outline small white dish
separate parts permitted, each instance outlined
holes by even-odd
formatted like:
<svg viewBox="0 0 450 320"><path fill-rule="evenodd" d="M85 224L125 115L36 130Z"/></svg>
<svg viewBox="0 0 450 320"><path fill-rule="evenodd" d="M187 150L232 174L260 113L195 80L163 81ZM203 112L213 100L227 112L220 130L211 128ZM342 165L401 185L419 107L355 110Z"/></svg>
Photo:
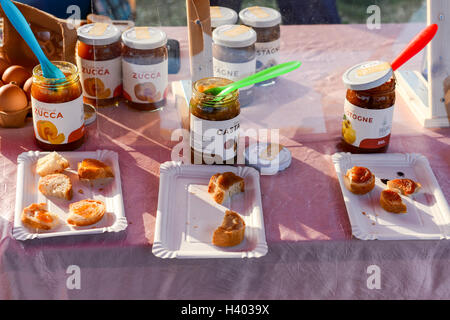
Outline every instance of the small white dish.
<svg viewBox="0 0 450 320"><path fill-rule="evenodd" d="M109 150L98 150L91 152L57 152L69 161L70 167L63 172L70 177L73 188L73 199L69 201L52 197L48 198L38 191L38 182L40 177L36 172L36 164L38 159L44 156L49 152L31 151L20 154L17 161L18 163L17 182L13 237L18 240L87 234L95 234L107 232L118 232L126 229L128 224L125 215L121 185L120 172L117 153ZM69 204L85 199L102 200L106 206L106 213L100 221L93 225L82 227L70 226L66 221L69 211ZM22 224L21 217L23 209L33 203L47 203L47 210L58 215L60 224L55 229L46 231L33 230ZM111 166L114 174L114 180L105 185L90 185L79 181L77 173L77 164L88 157L99 160Z"/></svg>
<svg viewBox="0 0 450 320"><path fill-rule="evenodd" d="M160 183L154 240L152 252L156 256L162 258L257 258L265 255L268 250L265 235L259 178L259 174L254 168L244 167L193 165L184 165L178 162L166 162L160 166ZM242 243L234 247L222 248L212 245L212 238L214 230L221 225L226 210L233 210L240 214L246 224L245 237ZM245 192L235 195L221 205L214 202L207 190L211 176L220 172L233 172L245 179Z"/></svg>
<svg viewBox="0 0 450 320"><path fill-rule="evenodd" d="M376 154L358 155L347 153L337 153L332 156L352 228L352 232L355 237L362 240L401 240L420 239L425 240L450 239L450 212L448 204L425 156L418 154ZM383 183L383 179L391 180L398 178L407 178L419 182L422 186L422 191L409 197L401 196L407 207L407 214L396 214L385 211L379 203L381 192L387 189L387 185ZM343 176L354 166L360 166L368 168L376 177L376 185L372 191L364 195L355 195L344 186ZM405 176L398 176L399 171Z"/></svg>

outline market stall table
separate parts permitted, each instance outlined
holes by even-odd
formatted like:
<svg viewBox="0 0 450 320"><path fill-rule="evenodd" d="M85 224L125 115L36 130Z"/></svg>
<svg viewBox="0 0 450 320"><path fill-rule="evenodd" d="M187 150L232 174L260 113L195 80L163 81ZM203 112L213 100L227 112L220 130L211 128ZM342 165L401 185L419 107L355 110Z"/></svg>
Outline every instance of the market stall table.
<svg viewBox="0 0 450 320"><path fill-rule="evenodd" d="M258 259L221 259L187 260L157 258L151 252L157 208L160 164L171 159L172 149L179 141L171 141L171 132L181 127L180 114L175 105L180 103L170 94L167 108L159 112L143 113L124 107L99 109L97 122L88 127L88 141L80 150L108 149L118 151L126 215L130 225L124 232L88 236L62 237L21 242L12 238L12 231L16 186L17 155L35 149L31 119L22 129L0 129L0 299L219 299L388 298L450 298L450 245L449 241L362 241L354 239L331 157L339 148L345 88L340 77L347 68L361 61L378 59L390 61L424 25L420 24L382 25L381 30L371 31L363 25L282 26L281 61L299 60L303 62L302 68L281 78L275 86L262 89L252 105L242 109L241 128L280 129L281 141L292 153L292 165L276 176L261 176L261 186L266 236L269 248L268 255ZM402 99L398 98L389 153L421 153L427 157L447 200L450 199L450 129L426 130L420 126ZM170 82L189 78L187 29L180 27L164 28L169 37L181 41L181 72L170 76ZM68 268L73 264L81 269L81 288L71 290L67 288ZM367 284L371 265L379 266L381 274L381 289L370 289ZM403 68L420 69L422 59L418 56Z"/></svg>

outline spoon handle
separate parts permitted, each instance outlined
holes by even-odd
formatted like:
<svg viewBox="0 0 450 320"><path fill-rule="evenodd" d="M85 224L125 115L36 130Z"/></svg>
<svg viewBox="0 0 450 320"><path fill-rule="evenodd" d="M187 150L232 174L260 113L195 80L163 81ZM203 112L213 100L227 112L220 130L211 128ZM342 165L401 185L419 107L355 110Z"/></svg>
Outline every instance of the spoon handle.
<svg viewBox="0 0 450 320"><path fill-rule="evenodd" d="M225 95L237 89L268 80L290 72L300 67L302 62L296 61L292 61L286 63L280 64L269 68L254 74L241 80L235 82L225 89L218 94L221 96Z"/></svg>
<svg viewBox="0 0 450 320"><path fill-rule="evenodd" d="M391 65L393 70L395 71L401 66L417 54L431 42L438 30L438 24L432 24L419 33L408 45L400 55L393 61Z"/></svg>
<svg viewBox="0 0 450 320"><path fill-rule="evenodd" d="M11 23L17 31L22 37L28 45L33 52L37 57L43 69L44 77L48 69L47 65L51 63L45 55L31 30L30 26L22 14L14 4L9 0L0 0L0 3L6 15Z"/></svg>

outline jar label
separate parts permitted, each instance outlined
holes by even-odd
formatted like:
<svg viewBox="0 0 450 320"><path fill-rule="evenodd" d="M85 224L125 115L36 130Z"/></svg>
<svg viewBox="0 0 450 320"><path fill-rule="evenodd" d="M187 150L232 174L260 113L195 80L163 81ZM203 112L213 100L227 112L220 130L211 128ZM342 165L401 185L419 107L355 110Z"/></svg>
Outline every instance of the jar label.
<svg viewBox="0 0 450 320"><path fill-rule="evenodd" d="M389 143L393 118L394 106L384 109L368 109L359 107L352 104L346 99L344 109L344 117L342 125L342 134L344 141L353 146L365 149L378 149L384 147Z"/></svg>
<svg viewBox="0 0 450 320"><path fill-rule="evenodd" d="M232 63L226 62L213 58L213 62L214 74L215 77L220 77L228 79L233 81L237 81L254 74L256 67L256 60L254 59L250 61L241 63ZM240 89L242 91L247 90L253 87L255 85L251 85Z"/></svg>
<svg viewBox="0 0 450 320"><path fill-rule="evenodd" d="M256 70L257 72L279 64L280 39L269 42L258 42L255 44L256 52Z"/></svg>
<svg viewBox="0 0 450 320"><path fill-rule="evenodd" d="M215 155L224 161L232 159L236 156L237 152L236 150L238 141L240 124L239 115L232 119L221 121L215 121L205 120L197 117L190 113L190 142L191 148L207 157L210 155Z"/></svg>
<svg viewBox="0 0 450 320"><path fill-rule="evenodd" d="M120 96L122 91L122 72L121 57L104 61L96 61L83 59L77 56L77 63L80 73L84 96L93 99L106 99Z"/></svg>
<svg viewBox="0 0 450 320"><path fill-rule="evenodd" d="M81 96L76 99L69 102L61 103L47 103L37 100L31 96L33 119L35 137L42 142L49 144L67 144L78 140L83 137L85 132L84 121L84 114L83 97Z"/></svg>
<svg viewBox="0 0 450 320"><path fill-rule="evenodd" d="M164 99L167 95L168 81L168 61L167 59L160 63L151 65L141 65L130 63L124 60L122 61L123 79L123 93L125 98L129 101L140 103L155 103Z"/></svg>

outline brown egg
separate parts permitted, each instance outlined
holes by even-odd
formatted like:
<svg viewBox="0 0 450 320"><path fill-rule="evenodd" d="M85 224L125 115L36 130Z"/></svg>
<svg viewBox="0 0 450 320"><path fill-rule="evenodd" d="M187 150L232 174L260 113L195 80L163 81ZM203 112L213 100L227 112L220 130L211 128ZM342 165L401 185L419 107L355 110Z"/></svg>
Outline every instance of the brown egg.
<svg viewBox="0 0 450 320"><path fill-rule="evenodd" d="M7 83L15 82L19 87L23 87L24 84L31 76L30 72L22 66L14 65L15 66L11 66L5 70L2 77L2 81L6 84Z"/></svg>
<svg viewBox="0 0 450 320"><path fill-rule="evenodd" d="M0 77L2 76L4 72L10 65L7 60L3 59L5 58L0 58Z"/></svg>
<svg viewBox="0 0 450 320"><path fill-rule="evenodd" d="M28 106L28 102L27 97L25 93L21 88L14 84L6 84L0 88L0 111L9 112L13 112L21 110Z"/></svg>
<svg viewBox="0 0 450 320"><path fill-rule="evenodd" d="M29 101L31 100L31 90L32 82L33 78L31 76L25 83L23 86L23 90L26 94Z"/></svg>

